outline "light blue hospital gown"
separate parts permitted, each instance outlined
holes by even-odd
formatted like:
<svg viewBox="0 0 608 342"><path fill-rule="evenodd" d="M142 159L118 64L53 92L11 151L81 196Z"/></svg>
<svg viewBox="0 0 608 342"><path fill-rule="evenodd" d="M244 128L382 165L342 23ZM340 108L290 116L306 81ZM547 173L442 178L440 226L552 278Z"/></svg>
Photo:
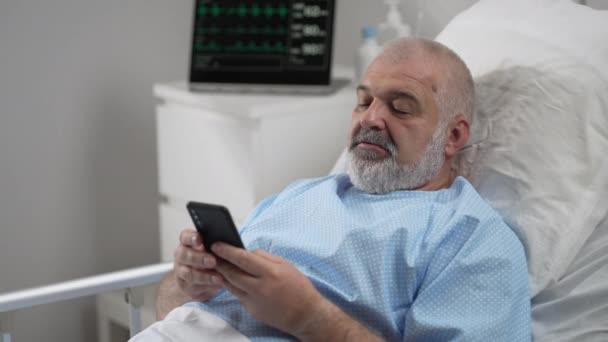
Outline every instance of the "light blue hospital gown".
<svg viewBox="0 0 608 342"><path fill-rule="evenodd" d="M481 198L464 178L458 177L449 189L437 191L399 191L381 195L368 194L354 188L345 174L318 179L297 181L282 192L261 202L242 229L242 238L248 250L262 249L287 259L309 278L323 295L379 335L390 341L530 341L530 305L526 259L522 245L513 232ZM285 341L293 338L254 320L229 291L221 290L211 301L187 303L218 315L254 341Z"/></svg>

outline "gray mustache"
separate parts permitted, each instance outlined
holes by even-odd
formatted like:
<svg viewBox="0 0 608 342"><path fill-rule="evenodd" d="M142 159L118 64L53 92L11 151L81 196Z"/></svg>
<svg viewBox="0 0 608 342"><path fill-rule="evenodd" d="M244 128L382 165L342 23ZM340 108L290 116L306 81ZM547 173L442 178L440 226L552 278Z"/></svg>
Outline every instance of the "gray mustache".
<svg viewBox="0 0 608 342"><path fill-rule="evenodd" d="M355 147L362 142L366 142L374 144L382 147L389 151L393 155L396 149L394 142L390 136L384 134L379 132L379 131L367 128L362 128L352 139L350 147L351 151Z"/></svg>

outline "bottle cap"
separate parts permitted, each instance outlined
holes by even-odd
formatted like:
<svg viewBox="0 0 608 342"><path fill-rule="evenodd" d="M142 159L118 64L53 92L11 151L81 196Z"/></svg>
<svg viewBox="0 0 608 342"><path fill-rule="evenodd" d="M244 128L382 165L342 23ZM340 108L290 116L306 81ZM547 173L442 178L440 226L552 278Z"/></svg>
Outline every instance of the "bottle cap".
<svg viewBox="0 0 608 342"><path fill-rule="evenodd" d="M377 32L375 27L371 26L364 26L362 29L362 37L365 38L376 38L377 36Z"/></svg>

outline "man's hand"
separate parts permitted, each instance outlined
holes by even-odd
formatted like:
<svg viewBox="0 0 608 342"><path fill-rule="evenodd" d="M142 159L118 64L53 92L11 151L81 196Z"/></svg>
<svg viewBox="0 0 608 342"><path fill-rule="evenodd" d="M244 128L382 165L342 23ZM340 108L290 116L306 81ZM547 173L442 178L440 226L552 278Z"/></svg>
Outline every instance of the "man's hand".
<svg viewBox="0 0 608 342"><path fill-rule="evenodd" d="M216 269L222 276L222 282L226 288L236 296L251 315L258 320L297 337L305 334L315 317L315 313L323 306L326 300L316 289L309 279L286 260L261 250L251 252L222 243L217 243L212 246L212 251L219 257Z"/></svg>
<svg viewBox="0 0 608 342"><path fill-rule="evenodd" d="M204 251L200 237L195 231L187 230L180 234L180 244L175 253L175 270L161 282L157 304L157 318L161 319L174 308L190 300L208 300L223 286L233 293L253 317L260 321L292 335L302 341L317 341L321 340L342 341L364 340L369 342L382 340L321 295L307 277L286 260L261 250L251 252L222 243L216 243L211 247L218 258ZM211 261L206 264L203 260Z"/></svg>
<svg viewBox="0 0 608 342"><path fill-rule="evenodd" d="M209 253L204 249L201 236L194 230L187 229L181 232L179 240L180 244L176 249L174 255L174 274L178 286L183 292L194 300L206 301L215 295L222 286L221 281L221 277L217 272L213 270L217 264L217 260L215 256Z"/></svg>
<svg viewBox="0 0 608 342"><path fill-rule="evenodd" d="M158 289L158 294L156 302L156 316L158 320L162 320L171 310L188 302L195 300L205 301L211 298L222 287L221 282L221 275L211 269L216 266L217 262L216 258L211 254L206 252L203 246L202 239L196 231L188 229L181 232L179 240L180 244L176 249L174 255L174 270L162 279ZM218 280L217 284L214 280Z"/></svg>

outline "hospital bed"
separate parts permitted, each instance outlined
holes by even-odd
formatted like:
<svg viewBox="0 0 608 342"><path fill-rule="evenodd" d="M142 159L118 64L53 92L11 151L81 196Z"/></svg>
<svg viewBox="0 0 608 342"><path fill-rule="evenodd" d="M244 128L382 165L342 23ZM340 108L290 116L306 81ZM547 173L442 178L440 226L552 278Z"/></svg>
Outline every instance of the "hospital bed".
<svg viewBox="0 0 608 342"><path fill-rule="evenodd" d="M472 138L454 166L460 174L466 176L483 196L505 219L524 243L529 263L532 292L533 333L535 341L608 341L608 156L608 13L587 8L566 0L483 0L454 18L437 39L455 50L468 64L475 78L478 95L477 108L472 127ZM132 336L141 330L142 286L156 283L173 267L171 262L95 276L39 288L0 295L0 342L10 341L15 312L29 307L122 289L130 306L130 330ZM345 171L345 154L338 159L332 173Z"/></svg>

